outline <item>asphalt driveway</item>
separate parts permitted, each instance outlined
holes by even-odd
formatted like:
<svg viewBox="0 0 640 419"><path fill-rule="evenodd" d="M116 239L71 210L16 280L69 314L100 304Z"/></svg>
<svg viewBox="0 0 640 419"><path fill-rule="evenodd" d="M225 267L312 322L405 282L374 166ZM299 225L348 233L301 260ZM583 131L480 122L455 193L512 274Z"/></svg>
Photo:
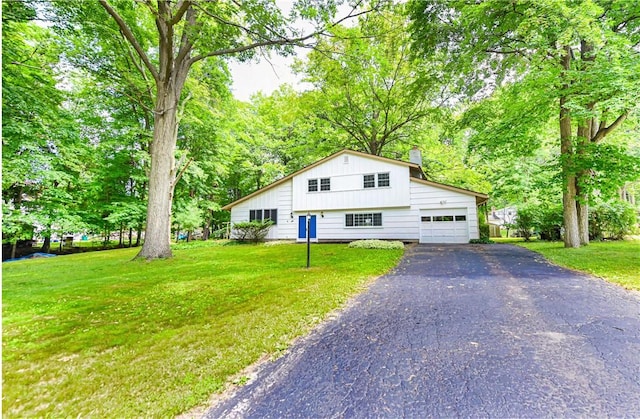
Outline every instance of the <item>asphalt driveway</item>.
<svg viewBox="0 0 640 419"><path fill-rule="evenodd" d="M230 397L207 412L206 417L303 418L547 417L640 417L640 293L627 291L598 279L553 266L526 249L507 245L421 245L410 250L395 271L379 279L344 311L306 338L296 343L285 356L260 368L256 377Z"/></svg>

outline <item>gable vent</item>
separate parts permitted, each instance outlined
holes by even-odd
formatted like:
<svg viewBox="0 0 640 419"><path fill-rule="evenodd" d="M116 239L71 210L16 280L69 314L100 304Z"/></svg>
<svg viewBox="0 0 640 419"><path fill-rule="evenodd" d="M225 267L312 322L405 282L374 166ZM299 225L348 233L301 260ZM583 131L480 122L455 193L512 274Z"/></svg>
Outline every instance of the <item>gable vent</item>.
<svg viewBox="0 0 640 419"><path fill-rule="evenodd" d="M345 164L349 164L349 157L350 156L346 155L344 156L343 157L343 163Z"/></svg>

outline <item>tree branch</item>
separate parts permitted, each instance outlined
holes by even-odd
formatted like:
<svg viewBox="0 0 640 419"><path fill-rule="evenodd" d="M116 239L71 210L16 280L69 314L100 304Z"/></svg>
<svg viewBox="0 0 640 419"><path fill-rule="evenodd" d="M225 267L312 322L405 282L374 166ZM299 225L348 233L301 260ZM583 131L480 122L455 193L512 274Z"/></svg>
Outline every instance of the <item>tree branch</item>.
<svg viewBox="0 0 640 419"><path fill-rule="evenodd" d="M315 32L314 33L304 36L296 38L286 38L274 40L274 39L251 43L246 45L230 48L222 49L199 55L190 59L191 64L209 57L225 55L230 55L239 53L253 49L268 46L291 45L302 42L319 34Z"/></svg>
<svg viewBox="0 0 640 419"><path fill-rule="evenodd" d="M245 45L230 48L226 48L199 55L190 59L191 64L209 57L225 55L231 55L257 48L268 46L295 45L317 36L322 35L328 30L336 26L349 19L363 15L379 8L375 5L368 9L357 13L354 13L357 8L363 1L359 1L346 16L328 25L321 29L304 36L290 38L280 35L278 39L265 39L262 35L257 35L264 40L259 41L255 41ZM251 33L249 29L233 23L224 21L223 23L232 25Z"/></svg>
<svg viewBox="0 0 640 419"><path fill-rule="evenodd" d="M178 23L186 12L191 6L192 5L191 1L187 0L180 0L176 6L176 13L172 16L170 20L168 20L168 24L173 26L174 25Z"/></svg>
<svg viewBox="0 0 640 419"><path fill-rule="evenodd" d="M190 158L186 163L180 170L175 177L173 182L174 188L178 181L180 180L184 173L192 162L193 162L194 158Z"/></svg>
<svg viewBox="0 0 640 419"><path fill-rule="evenodd" d="M596 143L603 139L607 135L614 130L623 123L629 114L629 110L619 116L612 124L606 127L603 121L600 127L596 133L595 133L591 139L592 142Z"/></svg>
<svg viewBox="0 0 640 419"><path fill-rule="evenodd" d="M99 0L100 3L107 12L115 20L123 35L133 47L142 60L146 67L158 83L159 80L159 75L157 69L153 65L125 21L122 18L111 6L106 0Z"/></svg>

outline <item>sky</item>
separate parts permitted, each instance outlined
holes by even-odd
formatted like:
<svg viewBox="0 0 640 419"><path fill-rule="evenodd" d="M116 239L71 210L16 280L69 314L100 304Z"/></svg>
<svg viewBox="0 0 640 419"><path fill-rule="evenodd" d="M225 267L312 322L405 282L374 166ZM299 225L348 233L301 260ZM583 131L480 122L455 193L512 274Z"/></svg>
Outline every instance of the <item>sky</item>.
<svg viewBox="0 0 640 419"><path fill-rule="evenodd" d="M301 77L294 75L290 68L294 61L295 57L283 57L274 53L267 59L261 57L259 62L241 63L234 61L229 62L229 68L233 77L232 92L237 99L245 101L249 101L252 94L262 91L264 94L269 95L281 85L286 83L299 88L299 81ZM289 13L294 2L291 0L276 0L276 4L282 11L285 16ZM300 27L306 31L311 31L314 29L307 24L302 23ZM296 47L296 53L301 54L300 49Z"/></svg>
<svg viewBox="0 0 640 419"><path fill-rule="evenodd" d="M294 75L290 68L293 63L295 56L285 57L274 54L268 61L262 57L259 62L243 63L232 61L228 64L233 78L232 91L237 99L244 101L249 101L252 94L262 91L264 94L269 95L281 85L286 83L301 91L305 84L301 83L301 76Z"/></svg>
<svg viewBox="0 0 640 419"><path fill-rule="evenodd" d="M252 94L262 91L266 95L270 94L282 84L290 84L297 90L304 90L305 84L301 82L302 76L296 76L290 68L294 61L295 56L283 57L274 53L268 60L261 58L258 63L239 63L232 60L229 64L229 68L233 77L232 92L238 100L249 101ZM293 5L293 0L275 0L278 6L286 16ZM347 16L351 10L347 3L338 7L337 18ZM313 31L313 27L308 23L299 21L298 26L306 33ZM305 57L309 50L301 48L295 48L299 58ZM355 24L356 18L342 24Z"/></svg>

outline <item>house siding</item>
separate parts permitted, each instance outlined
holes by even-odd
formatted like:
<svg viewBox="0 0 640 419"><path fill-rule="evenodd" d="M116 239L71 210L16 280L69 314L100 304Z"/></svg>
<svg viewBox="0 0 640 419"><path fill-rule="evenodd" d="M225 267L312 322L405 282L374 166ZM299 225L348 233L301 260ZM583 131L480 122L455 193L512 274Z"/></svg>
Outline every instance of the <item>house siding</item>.
<svg viewBox="0 0 640 419"><path fill-rule="evenodd" d="M425 227L421 220L421 211L434 211L445 214L466 214L470 239L479 238L476 194L451 189L445 185L439 187L410 177L409 166L348 153L344 153L281 181L231 206L231 223L249 221L249 211L253 209L278 209L278 223L270 229L267 239L297 239L299 217L310 213L316 216L317 240L322 241L349 241L357 239L389 239L418 242ZM382 213L382 226L362 227L345 227L345 213L378 213ZM390 185L386 187L364 188L363 175L389 172ZM308 192L308 179L331 178L331 191Z"/></svg>
<svg viewBox="0 0 640 419"><path fill-rule="evenodd" d="M348 241L358 239L389 239L408 241L418 241L419 219L416 212L408 208L372 208L364 209L360 208L347 210L314 211L313 214L317 215L317 233L319 241ZM374 227L345 227L345 214L367 213L382 213L382 226Z"/></svg>
<svg viewBox="0 0 640 419"><path fill-rule="evenodd" d="M293 177L293 210L298 212L345 209L350 208L388 208L409 206L409 168L404 165L379 161L347 153L339 156L322 164ZM389 173L390 187L363 188L363 175L376 173ZM331 178L331 191L308 192L308 179ZM345 157L349 160L345 164Z"/></svg>
<svg viewBox="0 0 640 419"><path fill-rule="evenodd" d="M429 210L452 209L467 208L467 220L469 227L469 239L479 239L479 234L478 219L476 201L474 196L422 184L416 181L411 181L411 207L418 215L420 210Z"/></svg>
<svg viewBox="0 0 640 419"><path fill-rule="evenodd" d="M266 238L271 240L276 239L295 239L297 234L297 225L294 218L291 217L292 211L291 207L292 197L292 181L290 180L279 185L238 204L232 208L230 220L232 224L249 221L249 211L253 209L270 209L274 208L278 210L278 218L277 225L272 226Z"/></svg>

